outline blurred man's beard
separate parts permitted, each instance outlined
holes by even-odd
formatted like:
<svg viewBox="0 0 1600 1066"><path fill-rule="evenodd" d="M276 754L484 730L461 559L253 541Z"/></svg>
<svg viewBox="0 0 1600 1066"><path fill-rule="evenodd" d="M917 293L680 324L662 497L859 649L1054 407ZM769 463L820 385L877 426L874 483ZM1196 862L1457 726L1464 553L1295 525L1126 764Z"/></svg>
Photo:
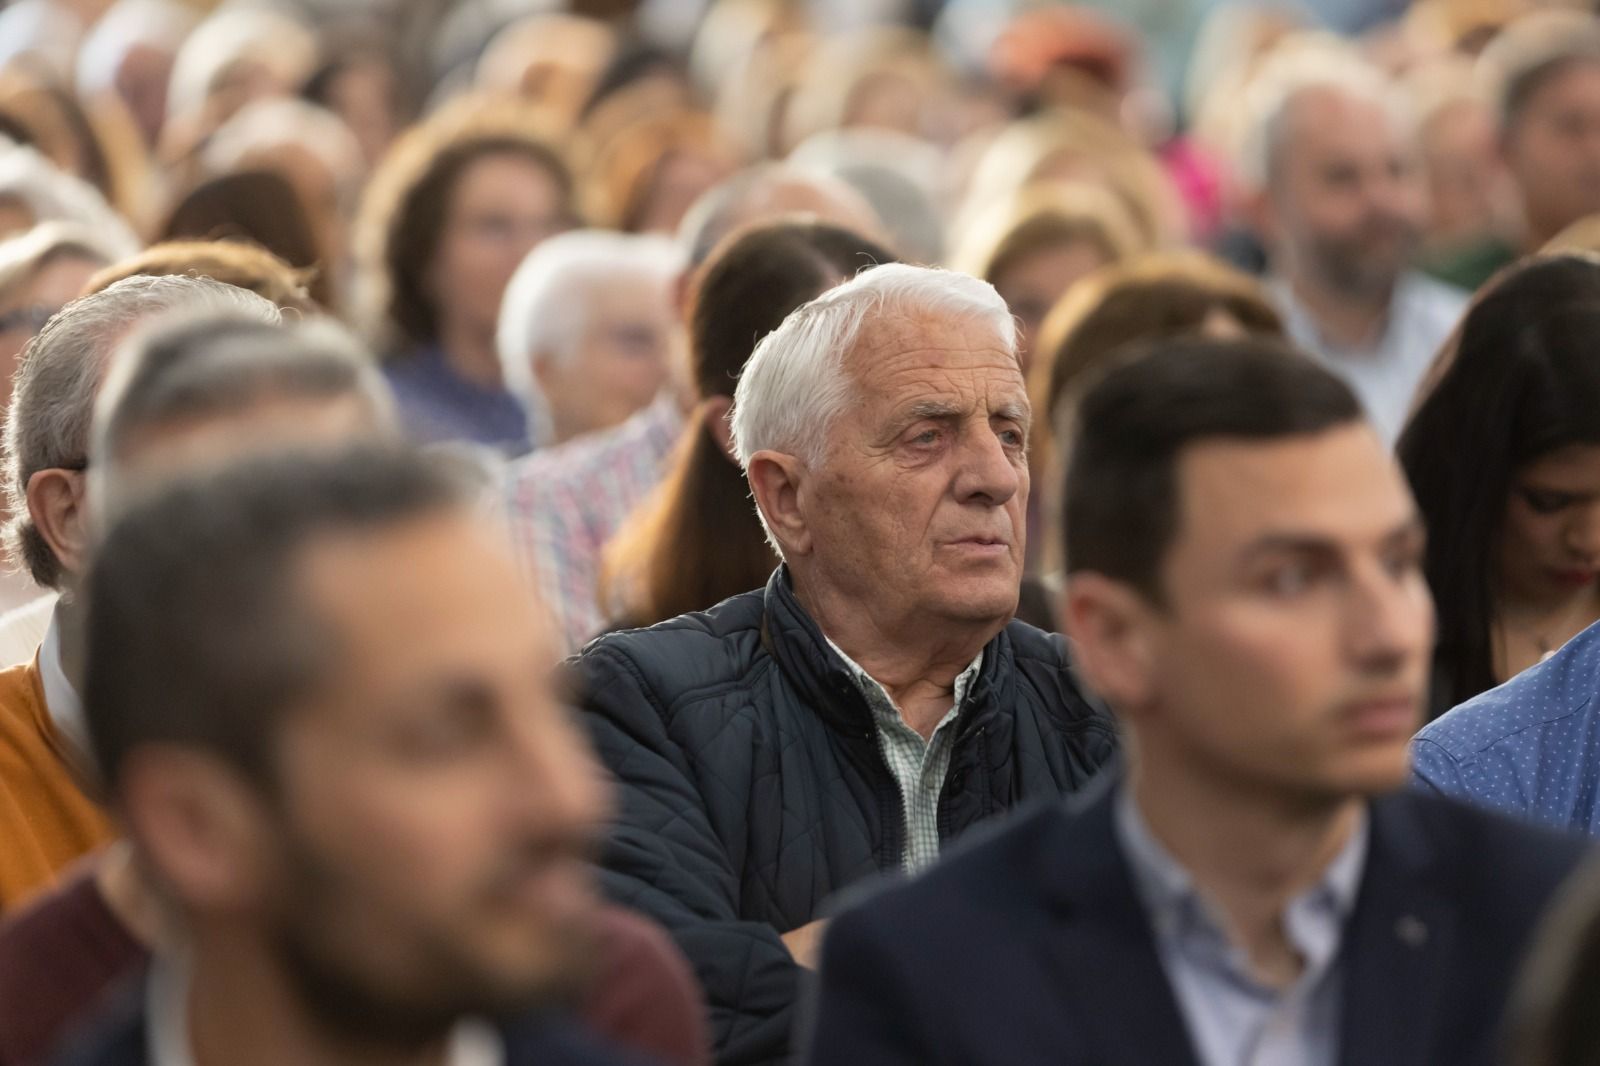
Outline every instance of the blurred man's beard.
<svg viewBox="0 0 1600 1066"><path fill-rule="evenodd" d="M325 1032L354 1045L414 1050L439 1042L464 1017L499 1019L535 1012L570 1010L580 1002L596 970L598 953L594 928L583 922L556 922L549 931L551 942L539 947L548 960L542 972L520 980L509 980L465 954L448 930L424 928L387 930L390 935L408 940L408 950L398 953L410 959L410 972L385 982L380 964L366 965L338 947L349 940L338 932L339 916L353 913L361 904L344 877L300 842L293 841L285 883L288 891L270 940L302 1006ZM381 946L372 953L379 958L396 954Z"/></svg>
<svg viewBox="0 0 1600 1066"><path fill-rule="evenodd" d="M1362 300L1386 300L1409 265L1420 237L1415 229L1400 223L1367 224L1354 238L1314 239L1312 256L1322 281L1335 291ZM1375 239L1382 239L1387 246L1377 255L1371 249Z"/></svg>

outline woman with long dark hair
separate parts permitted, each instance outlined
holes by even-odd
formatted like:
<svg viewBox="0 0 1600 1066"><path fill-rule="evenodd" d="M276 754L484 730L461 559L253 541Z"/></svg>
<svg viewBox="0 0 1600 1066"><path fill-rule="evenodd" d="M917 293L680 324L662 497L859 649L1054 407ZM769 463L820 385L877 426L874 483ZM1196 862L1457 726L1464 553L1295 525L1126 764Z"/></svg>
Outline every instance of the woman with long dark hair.
<svg viewBox="0 0 1600 1066"><path fill-rule="evenodd" d="M1565 255L1528 260L1500 275L1479 294L1445 353L1446 367L1411 418L1397 449L1430 534L1425 571L1437 605L1439 634L1432 717L1534 665L1600 617L1600 309L1600 258Z"/></svg>
<svg viewBox="0 0 1600 1066"><path fill-rule="evenodd" d="M606 549L600 597L614 617L631 626L646 625L712 606L726 598L762 585L778 562L766 542L742 472L731 456L727 420L737 379L757 343L795 309L865 268L893 260L893 254L874 242L840 227L814 222L778 222L732 235L704 266L695 285L690 325L692 372L698 400L668 476L652 496L636 511Z"/></svg>

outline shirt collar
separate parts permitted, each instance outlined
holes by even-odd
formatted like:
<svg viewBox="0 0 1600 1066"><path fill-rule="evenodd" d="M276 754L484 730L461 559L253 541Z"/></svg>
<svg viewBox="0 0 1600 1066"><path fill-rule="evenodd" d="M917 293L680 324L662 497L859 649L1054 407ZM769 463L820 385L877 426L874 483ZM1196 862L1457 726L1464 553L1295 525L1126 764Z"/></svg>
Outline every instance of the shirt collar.
<svg viewBox="0 0 1600 1066"><path fill-rule="evenodd" d="M1228 937L1217 913L1187 871L1156 838L1139 811L1130 787L1119 790L1114 809L1115 826L1139 895L1160 938L1180 936L1199 927L1210 938L1224 940ZM1290 902L1284 917L1287 936L1306 957L1308 971L1318 969L1336 952L1343 924L1355 908L1369 844L1369 819L1364 809L1354 832L1317 883Z"/></svg>
<svg viewBox="0 0 1600 1066"><path fill-rule="evenodd" d="M824 639L832 651L841 659L854 683L868 703L880 727L887 727L892 723L906 728L903 717L884 687L851 658L835 643L824 635ZM953 684L953 701L951 709L938 725L942 726L957 716L971 688L980 674L985 651L981 650Z"/></svg>
<svg viewBox="0 0 1600 1066"><path fill-rule="evenodd" d="M178 957L158 956L152 965L145 995L147 1026L147 1055L150 1066L195 1066L190 1040L188 1013L189 974L185 963ZM476 1019L466 1019L456 1024L450 1035L445 1061L446 1066L505 1066L506 1053L503 1039L491 1025Z"/></svg>
<svg viewBox="0 0 1600 1066"><path fill-rule="evenodd" d="M38 655L38 667L48 715L56 731L76 756L89 759L91 751L86 721L79 695L65 674L61 655L60 610L58 605L52 612Z"/></svg>

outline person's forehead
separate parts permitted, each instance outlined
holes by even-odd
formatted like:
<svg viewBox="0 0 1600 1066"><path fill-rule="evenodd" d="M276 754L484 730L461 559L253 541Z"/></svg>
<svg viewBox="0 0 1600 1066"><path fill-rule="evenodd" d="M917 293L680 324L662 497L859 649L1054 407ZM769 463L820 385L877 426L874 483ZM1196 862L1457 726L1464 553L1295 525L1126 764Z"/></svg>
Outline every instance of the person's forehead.
<svg viewBox="0 0 1600 1066"><path fill-rule="evenodd" d="M466 507L447 507L375 528L336 533L312 539L299 554L294 570L315 609L334 625L352 652L367 653L377 661L397 653L416 666L426 661L426 651L456 648L477 659L507 645L532 654L548 649L551 663L555 654L537 608L526 597L506 596L504 591L520 580L504 540L478 515Z"/></svg>
<svg viewBox="0 0 1600 1066"><path fill-rule="evenodd" d="M1400 133L1394 112L1376 99L1332 86L1316 86L1299 91L1289 103L1285 115L1284 147L1301 150L1326 146L1379 143L1398 137Z"/></svg>
<svg viewBox="0 0 1600 1066"><path fill-rule="evenodd" d="M863 391L873 394L897 392L920 381L979 374L1011 380L1021 388L1022 378L1017 353L1005 344L991 323L975 316L909 313L893 311L873 315L864 321L845 362Z"/></svg>
<svg viewBox="0 0 1600 1066"><path fill-rule="evenodd" d="M1204 547L1207 552L1235 552L1266 536L1308 537L1341 547L1361 548L1387 536L1414 519L1416 510L1397 466L1374 432L1363 423L1353 423L1313 434L1263 441L1232 439L1203 440L1184 449L1175 468L1179 518L1177 540Z"/></svg>

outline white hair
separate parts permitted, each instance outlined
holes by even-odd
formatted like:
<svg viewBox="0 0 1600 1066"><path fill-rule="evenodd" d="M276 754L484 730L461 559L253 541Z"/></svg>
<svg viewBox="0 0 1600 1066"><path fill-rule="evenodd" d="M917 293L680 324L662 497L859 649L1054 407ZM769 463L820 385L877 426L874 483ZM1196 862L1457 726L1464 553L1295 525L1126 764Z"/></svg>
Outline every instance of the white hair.
<svg viewBox="0 0 1600 1066"><path fill-rule="evenodd" d="M126 494L131 446L142 434L178 423L234 419L265 404L279 400L348 401L361 406L375 435L398 436L398 424L392 392L372 356L341 324L323 317L277 322L267 321L257 305L221 311L185 307L140 323L119 346L95 402L91 432L88 492L90 519L101 532Z"/></svg>
<svg viewBox="0 0 1600 1066"><path fill-rule="evenodd" d="M77 61L77 85L80 95L91 98L98 94L112 91L118 70L135 47L145 45L166 50L176 55L184 39L201 20L193 8L176 0L117 0L96 23L84 39Z"/></svg>
<svg viewBox="0 0 1600 1066"><path fill-rule="evenodd" d="M275 9L225 6L212 14L186 38L175 59L168 96L168 115L177 120L189 120L200 114L220 78L235 64L247 60L266 66L290 92L296 90L315 71L319 49L313 32L299 19Z"/></svg>
<svg viewBox="0 0 1600 1066"><path fill-rule="evenodd" d="M20 0L0 11L0 68L24 58L40 63L56 78L69 84L73 65L83 30L81 21L63 5L53 0Z"/></svg>
<svg viewBox="0 0 1600 1066"><path fill-rule="evenodd" d="M15 377L13 400L5 415L3 445L5 493L11 516L4 536L14 563L29 570L41 586L60 587L60 564L32 522L27 503L27 485L35 473L50 468L81 468L87 461L94 404L106 366L119 343L137 324L155 315L181 310L197 313L236 314L275 324L283 319L276 305L253 293L203 277L171 276L134 276L77 300L55 315L25 349Z"/></svg>
<svg viewBox="0 0 1600 1066"><path fill-rule="evenodd" d="M73 258L91 261L103 268L133 253L131 249L80 223L49 220L25 232L0 240L0 301L33 280L38 271L61 259Z"/></svg>
<svg viewBox="0 0 1600 1066"><path fill-rule="evenodd" d="M523 402L537 428L548 428L544 399L537 384L533 366L540 362L563 363L574 358L585 329L592 291L619 279L633 279L659 286L664 300L670 298L670 287L684 265L676 244L669 238L590 229L567 232L544 240L527 255L506 287L498 318L497 345L505 386Z"/></svg>
<svg viewBox="0 0 1600 1066"><path fill-rule="evenodd" d="M1371 103L1384 111L1402 137L1408 138L1415 124L1405 92L1397 83L1344 42L1322 34L1304 34L1281 43L1264 62L1244 92L1245 119L1237 148L1237 169L1241 179L1250 189L1267 189L1282 149L1288 114L1295 102L1309 91L1333 91L1346 98Z"/></svg>
<svg viewBox="0 0 1600 1066"><path fill-rule="evenodd" d="M201 157L205 169L212 174L226 174L239 169L250 155L285 146L304 148L327 169L337 186L345 187L358 180L363 165L360 145L346 123L332 111L301 99L288 97L271 97L250 102L226 121L207 142Z"/></svg>
<svg viewBox="0 0 1600 1066"><path fill-rule="evenodd" d="M735 456L745 471L756 452L771 450L796 455L812 467L823 461L830 427L856 391L845 361L868 318L896 314L935 319L975 319L990 326L1004 348L1017 355L1017 326L1009 308L991 284L955 271L899 264L874 266L798 308L758 344L738 380L730 420ZM762 523L774 548L782 551L762 515Z"/></svg>
<svg viewBox="0 0 1600 1066"><path fill-rule="evenodd" d="M0 200L12 200L27 208L35 224L50 221L76 222L100 234L108 246L116 250L118 259L135 254L142 246L129 225L105 200L93 186L57 168L31 147L0 147Z"/></svg>

